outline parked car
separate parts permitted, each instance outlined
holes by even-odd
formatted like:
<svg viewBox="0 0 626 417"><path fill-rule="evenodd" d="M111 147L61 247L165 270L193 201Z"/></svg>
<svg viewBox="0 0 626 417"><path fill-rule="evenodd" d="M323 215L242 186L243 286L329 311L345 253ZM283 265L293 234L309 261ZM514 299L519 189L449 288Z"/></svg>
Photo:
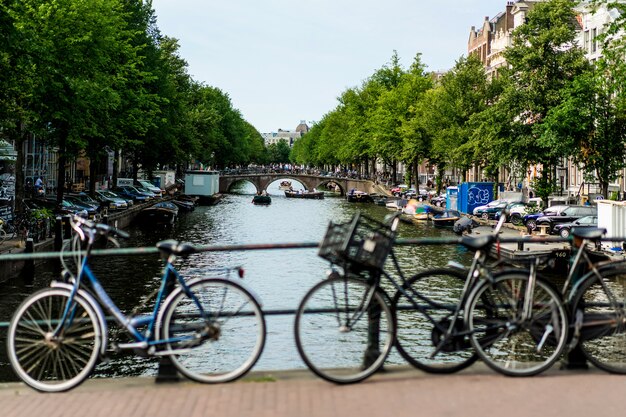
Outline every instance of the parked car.
<svg viewBox="0 0 626 417"><path fill-rule="evenodd" d="M149 181L145 180L138 180L136 186L140 187L149 191L153 193L158 197L162 197L163 196L163 192L160 188L153 184Z"/></svg>
<svg viewBox="0 0 626 417"><path fill-rule="evenodd" d="M99 219L99 213L100 209L99 205L94 206L94 205L84 202L74 196L66 195L65 194L62 204L70 203L70 204L86 211L88 215L87 218L93 220Z"/></svg>
<svg viewBox="0 0 626 417"><path fill-rule="evenodd" d="M36 198L28 201L28 207L35 209L42 208L46 208L52 211L54 215L60 216L71 215L76 215L84 218L88 218L89 214L87 210L72 203L66 200L62 200L61 204L57 204L56 199L48 198Z"/></svg>
<svg viewBox="0 0 626 417"><path fill-rule="evenodd" d="M134 204L134 199L131 197L126 196L126 197L119 192L114 189L107 189L109 190L104 190L108 193L113 194L113 195L126 201L128 207L132 207Z"/></svg>
<svg viewBox="0 0 626 417"><path fill-rule="evenodd" d="M504 200L495 200L486 205L475 207L472 214L486 220L496 218L496 213L500 213L506 208L509 203Z"/></svg>
<svg viewBox="0 0 626 417"><path fill-rule="evenodd" d="M87 194L83 192L75 194L67 194L65 198L71 201L75 201L86 204L95 208L100 212L103 206L100 202L92 198Z"/></svg>
<svg viewBox="0 0 626 417"><path fill-rule="evenodd" d="M96 190L96 199L102 204L110 210L117 210L129 208L128 201L119 196L112 192L107 190Z"/></svg>
<svg viewBox="0 0 626 417"><path fill-rule="evenodd" d="M589 206L569 206L555 215L539 217L536 221L537 226L548 225L548 232L551 233L555 225L559 224L572 222L586 216L597 216L597 207Z"/></svg>
<svg viewBox="0 0 626 417"><path fill-rule="evenodd" d="M428 198L428 194L426 190L422 189L417 190L413 188L408 189L402 193L402 196L407 199L416 199L419 201L426 201Z"/></svg>
<svg viewBox="0 0 626 417"><path fill-rule="evenodd" d="M430 201L430 203L438 207L446 207L446 195L444 194L441 195L433 197Z"/></svg>
<svg viewBox="0 0 626 417"><path fill-rule="evenodd" d="M559 214L560 212L568 207L570 207L566 205L557 205L546 208L545 210L535 213L523 215L522 222L529 230L536 230L537 226L537 219L544 216L551 216Z"/></svg>
<svg viewBox="0 0 626 417"><path fill-rule="evenodd" d="M564 238L568 238L573 228L586 228L590 227L592 228L596 228L598 223L597 216L593 216L587 216L579 218L579 219L569 223L563 223L555 225L552 232L559 235Z"/></svg>
<svg viewBox="0 0 626 417"><path fill-rule="evenodd" d="M501 215L506 215L506 221L510 222L515 225L521 225L523 216L529 213L532 208L533 207L521 202L511 202L500 212L496 213L495 218L498 221Z"/></svg>
<svg viewBox="0 0 626 417"><path fill-rule="evenodd" d="M409 186L405 184L401 184L399 185L394 187L390 189L390 191L394 196L399 197L403 195L409 187Z"/></svg>
<svg viewBox="0 0 626 417"><path fill-rule="evenodd" d="M143 192L132 186L121 186L115 188L114 191L125 198L129 198L137 203L141 203L146 202L152 200L152 193L148 194L147 192Z"/></svg>

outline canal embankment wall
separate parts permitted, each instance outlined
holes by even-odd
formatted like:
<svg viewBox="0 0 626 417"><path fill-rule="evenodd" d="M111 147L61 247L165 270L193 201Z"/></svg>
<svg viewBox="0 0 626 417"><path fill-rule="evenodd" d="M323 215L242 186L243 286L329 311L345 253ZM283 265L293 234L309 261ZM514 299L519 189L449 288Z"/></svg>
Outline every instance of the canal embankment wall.
<svg viewBox="0 0 626 417"><path fill-rule="evenodd" d="M54 232L44 239L30 245L19 238L11 239L0 243L0 255L5 254L16 254L34 252L51 252L55 250L55 239ZM50 261L47 259L41 259L28 262L26 261L0 261L0 283L14 279L24 274L32 274L36 270L37 266ZM146 207L146 205L138 205L116 213L110 213L103 217L103 220L114 227L123 229L129 226L140 211ZM64 226L61 232L64 233Z"/></svg>

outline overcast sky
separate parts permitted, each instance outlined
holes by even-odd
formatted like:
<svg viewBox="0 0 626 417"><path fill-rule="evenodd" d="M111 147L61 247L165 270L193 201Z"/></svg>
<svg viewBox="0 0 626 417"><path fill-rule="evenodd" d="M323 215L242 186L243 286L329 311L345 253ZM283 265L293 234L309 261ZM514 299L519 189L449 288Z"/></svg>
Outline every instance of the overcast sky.
<svg viewBox="0 0 626 417"><path fill-rule="evenodd" d="M234 106L240 110L244 117L262 133L282 129L293 130L302 119L309 122L319 121L323 115L336 107L338 96L347 88L357 86L377 69L389 62L394 50L398 51L403 66L408 67L416 54L420 53L429 70L448 70L460 56L466 54L468 37L471 26L480 27L486 15L492 17L504 10L507 0L153 0L158 26L163 34L179 39L181 56L189 63L188 71L194 79L219 88L229 94Z"/></svg>

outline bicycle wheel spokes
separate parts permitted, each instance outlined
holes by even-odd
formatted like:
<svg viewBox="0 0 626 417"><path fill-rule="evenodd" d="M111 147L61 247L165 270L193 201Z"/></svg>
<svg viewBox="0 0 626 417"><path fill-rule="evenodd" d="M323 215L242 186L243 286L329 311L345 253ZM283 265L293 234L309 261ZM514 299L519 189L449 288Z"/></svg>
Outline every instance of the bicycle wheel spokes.
<svg viewBox="0 0 626 417"><path fill-rule="evenodd" d="M164 307L162 338L171 340L166 347L173 352L172 361L181 373L191 379L206 383L226 382L239 378L249 371L259 358L265 342L265 321L259 304L245 289L234 283L226 280L208 279L194 283L190 288L193 298L181 291Z"/></svg>
<svg viewBox="0 0 626 417"><path fill-rule="evenodd" d="M381 367L392 346L394 329L392 313L380 292L371 292L372 287L362 280L341 277L328 279L319 283L308 292L299 306L296 317L295 330L296 343L301 356L309 368L320 377L335 383L352 383L365 379Z"/></svg>
<svg viewBox="0 0 626 417"><path fill-rule="evenodd" d="M15 313L10 325L8 339L8 352L11 363L17 375L27 384L40 391L55 392L71 389L89 376L98 359L101 340L101 330L98 325L97 316L92 307L80 297L75 297L71 307L72 319L61 322L66 305L69 300L69 292L62 289L43 289L25 300Z"/></svg>
<svg viewBox="0 0 626 417"><path fill-rule="evenodd" d="M626 320L625 316L626 294L626 269L616 269L603 272L603 284L596 279L583 286L575 302L573 311L583 311L583 325L581 329L581 338L580 345L587 358L596 366L609 372L626 374Z"/></svg>
<svg viewBox="0 0 626 417"><path fill-rule="evenodd" d="M524 301L529 277L522 274L508 274L497 277L493 283L484 283L472 295L468 303L468 326L472 334L471 341L479 356L493 369L507 375L516 376L525 376L537 374L549 368L557 360L565 347L567 332L567 316L557 292L548 284L539 278L536 283L529 313L524 311ZM476 307L485 302L489 303L488 308L480 309ZM485 312L489 312L492 317L486 317Z"/></svg>
<svg viewBox="0 0 626 417"><path fill-rule="evenodd" d="M396 317L396 345L400 354L412 365L427 372L438 373L452 373L468 367L478 358L471 347L468 336L460 334L465 328L462 309L460 311L451 334L446 336L451 326L455 311L461 299L466 277L455 271L440 269L421 273L409 280L405 287L405 291L398 291L394 298L393 306Z"/></svg>

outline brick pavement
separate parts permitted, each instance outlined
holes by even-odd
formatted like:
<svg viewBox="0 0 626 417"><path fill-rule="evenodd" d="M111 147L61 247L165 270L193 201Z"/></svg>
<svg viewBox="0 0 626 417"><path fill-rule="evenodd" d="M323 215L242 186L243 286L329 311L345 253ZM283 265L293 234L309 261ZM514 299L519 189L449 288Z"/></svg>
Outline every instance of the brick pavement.
<svg viewBox="0 0 626 417"><path fill-rule="evenodd" d="M66 394L40 394L20 384L0 384L0 416L5 417L126 417L156 417L175 416L298 417L321 416L335 417L368 416L461 416L466 417L495 415L510 417L542 416L595 417L623 415L626 395L626 377L607 374L598 370L578 371L552 370L543 375L530 378L512 378L500 376L480 365L455 375L431 375L407 368L394 369L359 384L344 386L337 386L315 378L307 371L293 371L270 373L255 373L244 380L229 384L205 385L188 382L155 384L153 378L93 379Z"/></svg>

